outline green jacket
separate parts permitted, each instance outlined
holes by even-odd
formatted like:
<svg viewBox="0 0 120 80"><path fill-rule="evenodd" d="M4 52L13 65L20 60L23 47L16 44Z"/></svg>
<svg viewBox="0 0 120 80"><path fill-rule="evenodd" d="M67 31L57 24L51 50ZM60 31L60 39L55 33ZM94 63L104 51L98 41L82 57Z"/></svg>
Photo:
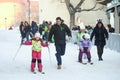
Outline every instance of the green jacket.
<svg viewBox="0 0 120 80"><path fill-rule="evenodd" d="M77 34L77 38L78 42L80 41L82 36L82 35L85 33L81 32Z"/></svg>
<svg viewBox="0 0 120 80"><path fill-rule="evenodd" d="M48 26L45 26L44 29L45 32L49 32L49 30Z"/></svg>
<svg viewBox="0 0 120 80"><path fill-rule="evenodd" d="M39 41L32 40L32 50L39 52L41 52L42 48L42 43L43 42Z"/></svg>

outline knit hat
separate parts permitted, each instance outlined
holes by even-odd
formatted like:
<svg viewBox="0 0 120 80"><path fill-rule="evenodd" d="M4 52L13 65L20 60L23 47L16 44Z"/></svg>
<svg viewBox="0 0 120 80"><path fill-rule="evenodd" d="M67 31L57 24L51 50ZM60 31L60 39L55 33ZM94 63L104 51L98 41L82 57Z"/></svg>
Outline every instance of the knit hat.
<svg viewBox="0 0 120 80"><path fill-rule="evenodd" d="M101 23L102 25L102 19L98 19L100 20L96 20L98 21L97 24Z"/></svg>
<svg viewBox="0 0 120 80"><path fill-rule="evenodd" d="M36 37L40 38L40 33L37 32L35 35L35 39Z"/></svg>

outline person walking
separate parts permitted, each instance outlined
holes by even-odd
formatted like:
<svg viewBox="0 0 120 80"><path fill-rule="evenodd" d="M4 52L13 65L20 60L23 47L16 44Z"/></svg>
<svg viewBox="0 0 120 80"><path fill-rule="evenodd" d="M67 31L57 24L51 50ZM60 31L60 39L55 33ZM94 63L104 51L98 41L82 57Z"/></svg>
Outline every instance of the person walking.
<svg viewBox="0 0 120 80"><path fill-rule="evenodd" d="M32 34L35 35L35 34L38 30L38 27L36 22L34 21L32 21L31 28Z"/></svg>
<svg viewBox="0 0 120 80"><path fill-rule="evenodd" d="M93 31L91 35L91 38L90 38L92 42L93 36L95 36L95 45L97 46L97 50L99 61L103 61L102 55L103 55L104 46L106 45L106 40L108 40L108 35L109 37L108 33L101 20L99 20L97 24L96 25L96 26Z"/></svg>
<svg viewBox="0 0 120 80"><path fill-rule="evenodd" d="M53 35L54 35L55 44L56 50L57 53L55 54L57 61L57 65L58 65L57 69L61 69L62 61L61 55L62 57L65 53L66 45L66 32L70 40L72 37L71 32L67 25L64 23L62 21L61 17L57 17L56 20L56 24L54 24L50 31L48 40L50 43Z"/></svg>
<svg viewBox="0 0 120 80"><path fill-rule="evenodd" d="M114 33L115 31L115 29L110 25L112 24L109 24L107 25L108 29L109 34L110 33Z"/></svg>
<svg viewBox="0 0 120 80"><path fill-rule="evenodd" d="M21 22L19 28L21 35L22 40L21 38L21 45L23 43L23 39L26 37L25 32L25 27L24 22Z"/></svg>
<svg viewBox="0 0 120 80"><path fill-rule="evenodd" d="M46 23L44 27L44 38L46 42L48 42L49 30L49 26L47 20Z"/></svg>
<svg viewBox="0 0 120 80"><path fill-rule="evenodd" d="M31 30L31 28L27 21L25 21L25 32L27 41L31 40L29 38Z"/></svg>

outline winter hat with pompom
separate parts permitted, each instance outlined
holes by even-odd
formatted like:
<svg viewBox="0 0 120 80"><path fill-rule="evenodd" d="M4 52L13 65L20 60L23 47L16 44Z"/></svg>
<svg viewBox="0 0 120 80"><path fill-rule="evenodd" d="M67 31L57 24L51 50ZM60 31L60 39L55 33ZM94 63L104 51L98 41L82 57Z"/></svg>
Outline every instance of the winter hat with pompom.
<svg viewBox="0 0 120 80"><path fill-rule="evenodd" d="M35 39L36 37L40 38L40 33L37 32L35 35Z"/></svg>

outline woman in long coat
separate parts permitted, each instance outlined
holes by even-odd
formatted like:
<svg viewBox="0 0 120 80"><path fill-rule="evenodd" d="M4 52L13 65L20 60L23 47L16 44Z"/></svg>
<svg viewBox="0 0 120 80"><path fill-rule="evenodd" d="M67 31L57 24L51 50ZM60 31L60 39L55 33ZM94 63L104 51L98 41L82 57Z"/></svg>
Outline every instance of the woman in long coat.
<svg viewBox="0 0 120 80"><path fill-rule="evenodd" d="M103 61L102 55L103 55L104 46L106 45L106 40L108 40L108 33L101 20L99 20L97 24L96 25L96 26L93 31L91 35L91 42L93 38L94 35L95 37L95 45L97 46L97 50L99 61Z"/></svg>

